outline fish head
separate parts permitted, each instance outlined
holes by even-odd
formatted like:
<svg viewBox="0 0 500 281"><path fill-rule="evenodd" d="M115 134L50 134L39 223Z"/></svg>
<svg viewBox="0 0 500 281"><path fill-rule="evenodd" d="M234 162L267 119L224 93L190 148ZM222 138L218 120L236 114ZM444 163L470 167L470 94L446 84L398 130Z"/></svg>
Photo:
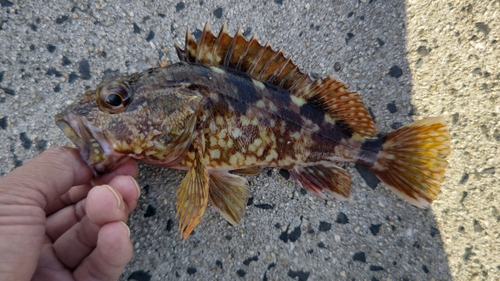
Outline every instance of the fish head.
<svg viewBox="0 0 500 281"><path fill-rule="evenodd" d="M96 175L113 170L129 158L140 159L148 163L167 166L177 165L184 157L194 137L193 131L196 123L196 111L201 99L200 94L185 85L166 80L164 74L161 78L150 71L144 73L121 76L101 83L95 90L86 91L79 101L64 110L54 118L56 123L73 143L78 147L81 157L94 171Z"/></svg>

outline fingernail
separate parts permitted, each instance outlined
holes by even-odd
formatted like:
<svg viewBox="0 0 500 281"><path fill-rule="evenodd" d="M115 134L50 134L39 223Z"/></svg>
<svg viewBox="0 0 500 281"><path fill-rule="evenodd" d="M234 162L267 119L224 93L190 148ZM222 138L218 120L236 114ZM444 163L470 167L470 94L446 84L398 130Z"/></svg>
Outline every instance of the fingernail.
<svg viewBox="0 0 500 281"><path fill-rule="evenodd" d="M127 233L128 233L127 235L130 239L130 235L131 233L129 227L124 222L120 221L120 223L127 229Z"/></svg>
<svg viewBox="0 0 500 281"><path fill-rule="evenodd" d="M141 194L141 189L137 182L133 177L129 176L129 177L133 182L137 190L137 193L136 200L138 200Z"/></svg>
<svg viewBox="0 0 500 281"><path fill-rule="evenodd" d="M106 187L114 194L117 200L117 208L120 209L122 208L121 203L120 197L119 196L116 192L112 187L108 185L103 185Z"/></svg>

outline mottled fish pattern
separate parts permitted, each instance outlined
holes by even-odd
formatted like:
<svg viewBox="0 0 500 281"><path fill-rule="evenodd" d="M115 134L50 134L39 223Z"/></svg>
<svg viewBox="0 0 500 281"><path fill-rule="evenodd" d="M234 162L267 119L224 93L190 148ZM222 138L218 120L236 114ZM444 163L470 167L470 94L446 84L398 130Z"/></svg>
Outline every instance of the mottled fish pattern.
<svg viewBox="0 0 500 281"><path fill-rule="evenodd" d="M248 181L240 175L258 174L263 167L277 167L287 169L295 180L305 188L324 199L331 195L340 199L349 197L352 177L335 163L352 162L369 166L380 180L397 194L415 206L426 207L437 197L447 164L445 158L449 153L450 134L442 117L427 118L402 127L382 137L378 137L375 125L359 94L348 90L348 86L335 76L315 80L300 71L290 58L285 57L281 50L275 51L267 44L262 46L254 37L248 42L239 30L233 38L229 35L225 24L216 37L206 24L197 44L188 29L184 48L175 45L180 62L171 65L161 64L144 72L120 76L103 82L93 91L88 91L78 103L56 116L56 122L74 143L79 147L82 158L98 173L109 171L130 157L152 164L186 170L186 175L177 192L177 211L181 236L185 240L202 218L209 201L231 224L239 224L249 196Z"/></svg>

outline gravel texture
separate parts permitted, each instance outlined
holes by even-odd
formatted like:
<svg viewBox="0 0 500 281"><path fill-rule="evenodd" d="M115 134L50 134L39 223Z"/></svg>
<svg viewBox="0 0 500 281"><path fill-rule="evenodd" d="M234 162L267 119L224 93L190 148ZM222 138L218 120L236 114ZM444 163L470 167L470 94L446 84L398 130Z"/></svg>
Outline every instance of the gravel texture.
<svg viewBox="0 0 500 281"><path fill-rule="evenodd" d="M321 200L301 189L280 169L270 169L258 176L250 177L252 196L241 225L233 227L211 208L186 242L179 239L175 209L175 193L184 172L142 165L139 180L144 191L139 204L129 221L135 254L120 280L439 280L500 280L498 253L500 248L499 147L500 141L500 69L499 18L500 1L442 0L382 1L378 0L322 1L221 1L192 1L178 2L117 0L109 1L28 1L0 0L0 177L21 165L50 146L71 144L54 123L53 116L88 88L94 88L104 77L118 73L140 71L157 64L159 59L177 62L173 42L182 43L187 27L198 37L205 21L210 20L215 31L226 21L232 34L240 27L246 36L257 35L261 42L270 41L275 48L282 47L303 69L315 76L337 75L360 92L375 118L378 129L383 133L424 117L442 115L447 119L452 135L452 152L448 159L450 163L440 195L429 210L418 209L400 200L363 169L352 164L345 167L353 176L352 198L345 202Z"/></svg>

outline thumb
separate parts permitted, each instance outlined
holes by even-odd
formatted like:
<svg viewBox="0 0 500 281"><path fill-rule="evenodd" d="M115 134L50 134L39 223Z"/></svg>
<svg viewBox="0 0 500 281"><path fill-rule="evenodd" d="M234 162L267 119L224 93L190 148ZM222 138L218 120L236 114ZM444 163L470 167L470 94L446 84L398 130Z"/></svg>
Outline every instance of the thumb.
<svg viewBox="0 0 500 281"><path fill-rule="evenodd" d="M83 184L88 182L93 179L93 174L91 170L81 159L77 150L66 147L56 147L50 148L21 167L15 170L0 180L0 192L11 196L19 202L11 202L26 205L40 206L43 209L52 202L68 191L73 186Z"/></svg>

